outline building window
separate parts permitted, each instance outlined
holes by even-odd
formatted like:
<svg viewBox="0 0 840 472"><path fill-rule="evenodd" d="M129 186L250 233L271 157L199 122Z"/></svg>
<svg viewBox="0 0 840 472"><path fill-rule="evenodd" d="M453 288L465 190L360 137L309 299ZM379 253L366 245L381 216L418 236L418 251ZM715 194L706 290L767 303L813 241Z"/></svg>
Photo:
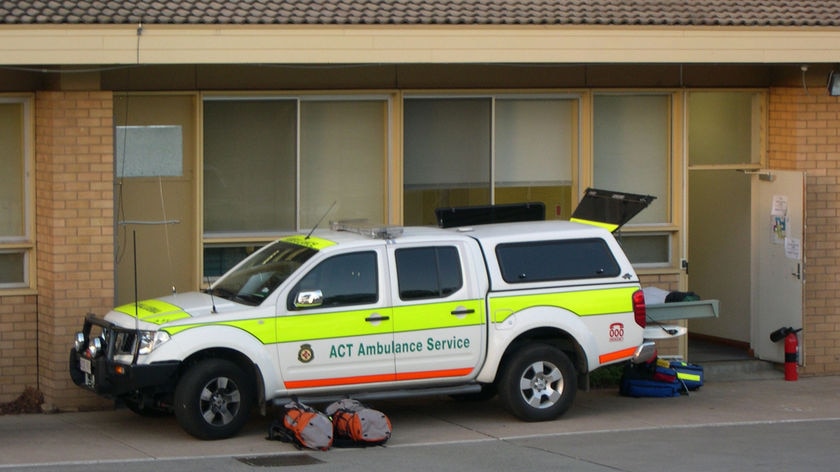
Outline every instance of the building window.
<svg viewBox="0 0 840 472"><path fill-rule="evenodd" d="M764 149L766 96L765 92L749 91L691 91L688 96L688 104L689 166L695 169L703 168L710 169L736 168L740 169L760 167Z"/></svg>
<svg viewBox="0 0 840 472"><path fill-rule="evenodd" d="M568 218L571 212L573 163L578 159L578 97L517 95L499 95L486 97L407 97L404 102L404 223L422 225L435 224L434 210L438 208L514 202L540 201L550 210L548 218Z"/></svg>
<svg viewBox="0 0 840 472"><path fill-rule="evenodd" d="M205 277L219 276L237 254L236 247L246 248L273 240L280 234L307 230L331 220L362 219L374 224L385 223L387 211L385 194L388 157L388 129L389 107L388 97L379 96L369 97L302 96L298 97L206 97L203 106L204 150L203 209L205 255Z"/></svg>
<svg viewBox="0 0 840 472"><path fill-rule="evenodd" d="M522 98L500 97L495 100L494 181L494 203L541 202L546 206L548 219L559 218L569 218L574 208L572 193L573 171L578 155L578 100L569 98L534 97Z"/></svg>
<svg viewBox="0 0 840 472"><path fill-rule="evenodd" d="M672 146L671 108L672 100L670 94L614 94L598 93L593 96L593 186L597 188L633 193L651 195L657 197L650 206L637 215L622 230L621 239L626 253L635 265L670 266L675 258L672 251L677 225L670 210L672 198L671 168ZM666 233L661 232L662 227L674 228Z"/></svg>
<svg viewBox="0 0 840 472"><path fill-rule="evenodd" d="M439 207L448 207L487 204L491 203L491 100L487 98L411 98L405 100L404 109L404 222L408 225L427 225L435 223L434 210Z"/></svg>
<svg viewBox="0 0 840 472"><path fill-rule="evenodd" d="M295 230L296 173L297 125L297 102L293 100L205 100L203 115L204 142L203 161L204 229L205 237L222 233L246 235L270 231Z"/></svg>
<svg viewBox="0 0 840 472"><path fill-rule="evenodd" d="M27 99L15 97L0 97L0 142L4 143L0 156L0 174L2 181L0 188L0 289L31 288L32 282L30 275L31 255L34 244L31 237L31 217L29 209L31 188L29 180L30 155L28 129L30 103Z"/></svg>

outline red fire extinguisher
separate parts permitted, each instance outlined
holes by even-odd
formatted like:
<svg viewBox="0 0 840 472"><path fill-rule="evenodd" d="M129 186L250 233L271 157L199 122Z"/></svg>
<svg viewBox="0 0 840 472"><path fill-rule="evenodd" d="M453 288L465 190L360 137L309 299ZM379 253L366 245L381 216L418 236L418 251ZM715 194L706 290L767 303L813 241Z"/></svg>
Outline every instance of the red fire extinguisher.
<svg viewBox="0 0 840 472"><path fill-rule="evenodd" d="M784 347L785 359L784 372L786 381L794 381L798 380L798 355L799 351L797 334L801 329L795 329L791 327L783 327L771 333L770 338L772 342L776 342L784 338Z"/></svg>

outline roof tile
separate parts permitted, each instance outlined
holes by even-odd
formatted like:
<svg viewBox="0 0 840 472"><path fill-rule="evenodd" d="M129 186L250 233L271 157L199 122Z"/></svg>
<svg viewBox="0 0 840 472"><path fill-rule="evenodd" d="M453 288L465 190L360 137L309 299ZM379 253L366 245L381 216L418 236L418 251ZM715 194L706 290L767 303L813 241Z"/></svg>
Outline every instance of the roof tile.
<svg viewBox="0 0 840 472"><path fill-rule="evenodd" d="M831 0L494 0L179 0L0 0L0 22L7 24L121 24L142 22L152 24L362 24L404 25L417 24L462 25L470 24L503 25L531 24L576 25L643 25L704 26L810 26L833 27L840 26L840 2Z"/></svg>

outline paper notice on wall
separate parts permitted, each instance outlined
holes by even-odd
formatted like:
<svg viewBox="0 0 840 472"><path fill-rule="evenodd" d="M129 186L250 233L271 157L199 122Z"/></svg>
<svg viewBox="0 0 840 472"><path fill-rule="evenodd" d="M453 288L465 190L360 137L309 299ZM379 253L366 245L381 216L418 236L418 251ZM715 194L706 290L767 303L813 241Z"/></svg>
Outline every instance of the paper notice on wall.
<svg viewBox="0 0 840 472"><path fill-rule="evenodd" d="M785 256L790 259L797 260L801 260L801 238L796 238L789 237L785 239Z"/></svg>
<svg viewBox="0 0 840 472"><path fill-rule="evenodd" d="M788 200L787 196L781 195L774 195L772 200L770 220L771 218L771 232L770 236L772 244L780 245L785 244L787 224L788 222Z"/></svg>
<svg viewBox="0 0 840 472"><path fill-rule="evenodd" d="M776 216L786 216L788 211L788 200L787 196L781 195L774 195L773 197L771 215Z"/></svg>

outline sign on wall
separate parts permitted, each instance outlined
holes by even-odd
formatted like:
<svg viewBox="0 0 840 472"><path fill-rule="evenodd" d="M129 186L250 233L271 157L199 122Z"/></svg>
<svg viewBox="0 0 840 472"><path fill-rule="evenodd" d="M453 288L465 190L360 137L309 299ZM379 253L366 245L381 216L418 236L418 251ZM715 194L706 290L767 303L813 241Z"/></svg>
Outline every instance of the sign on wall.
<svg viewBox="0 0 840 472"><path fill-rule="evenodd" d="M182 127L175 125L155 125L151 126L116 126L116 169L118 178L129 177L179 177L183 175L183 152Z"/></svg>

